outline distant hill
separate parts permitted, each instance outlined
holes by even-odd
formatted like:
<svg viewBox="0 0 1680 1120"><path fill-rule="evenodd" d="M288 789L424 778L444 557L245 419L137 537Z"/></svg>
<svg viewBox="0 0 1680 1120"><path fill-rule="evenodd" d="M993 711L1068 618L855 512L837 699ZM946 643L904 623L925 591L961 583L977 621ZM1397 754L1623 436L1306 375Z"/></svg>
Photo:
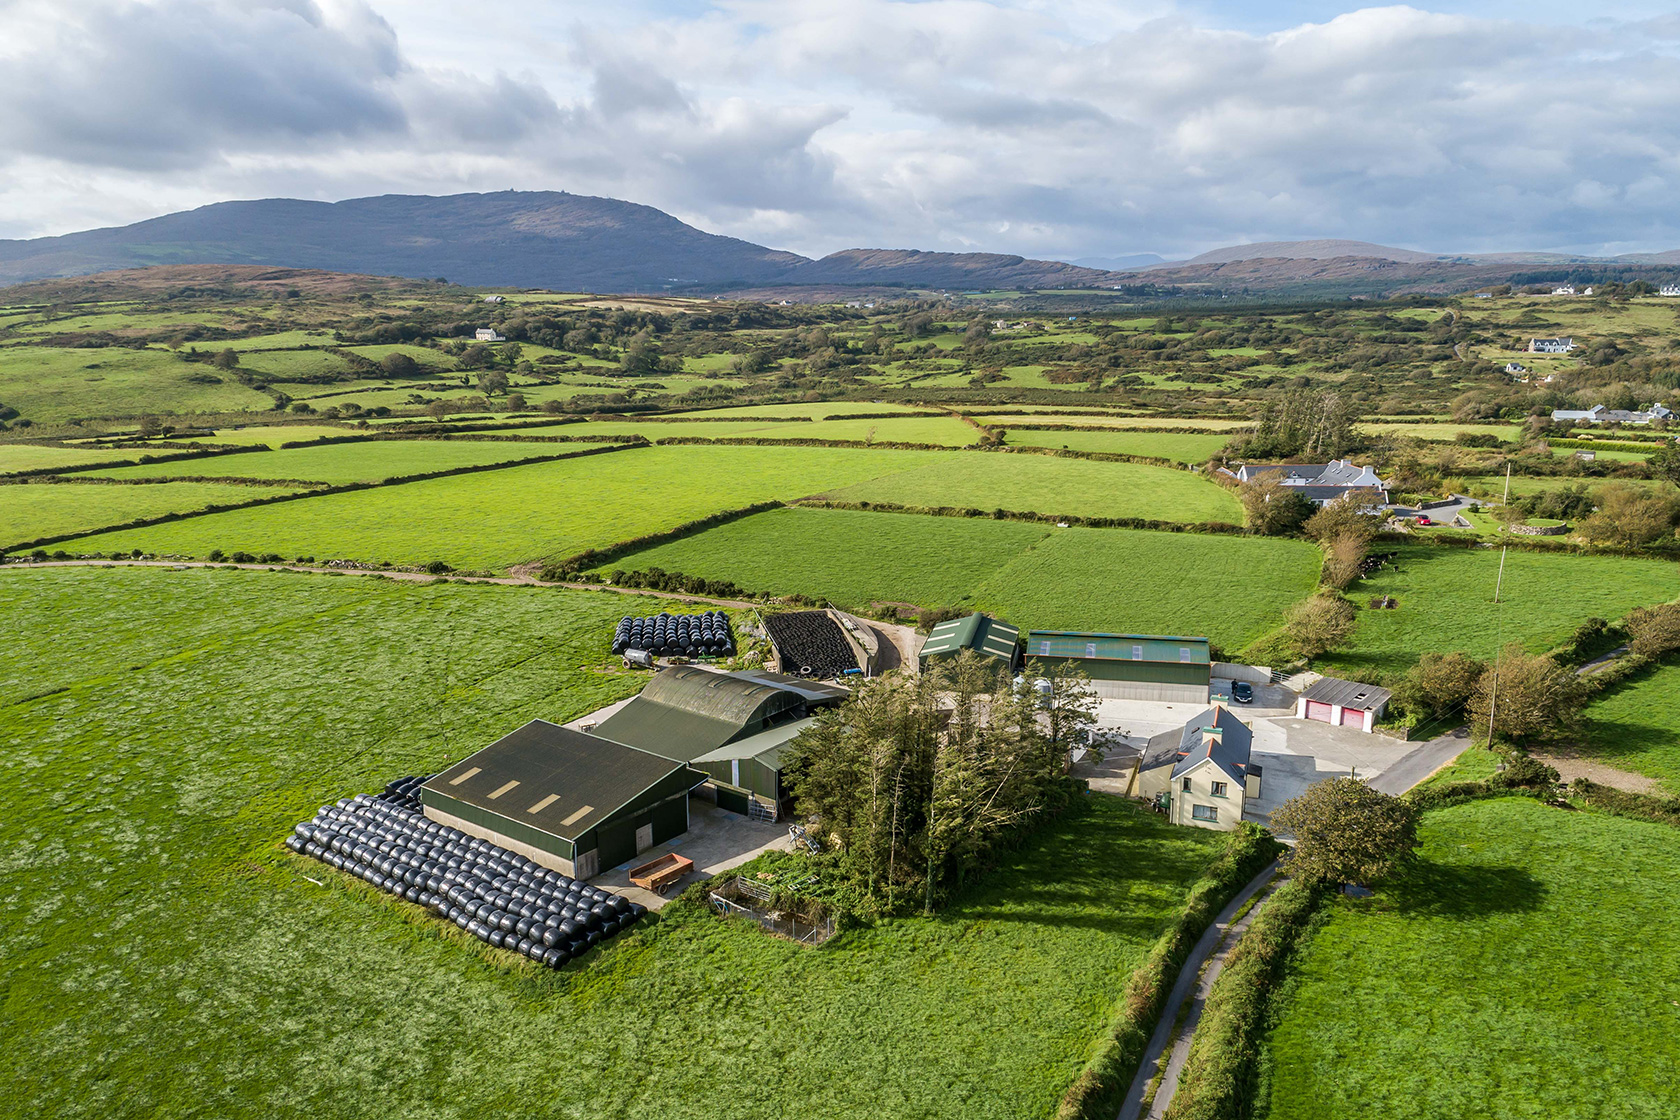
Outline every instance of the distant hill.
<svg viewBox="0 0 1680 1120"><path fill-rule="evenodd" d="M29 240L0 240L0 284L168 264L239 264L450 280L467 285L529 287L618 293L679 288L717 291L769 285L852 284L930 287L1069 287L1103 283L1109 276L1101 271L1001 255L932 253L915 250L848 250L819 260L701 231L655 208L619 200L554 192L507 192L434 197L391 195L329 203L283 199L218 203L125 226Z"/></svg>
<svg viewBox="0 0 1680 1120"><path fill-rule="evenodd" d="M1165 258L1156 253L1143 253L1116 257L1095 257L1077 258L1070 262L1075 265L1088 268L1112 271L1122 271L1146 267L1164 262Z"/></svg>
<svg viewBox="0 0 1680 1120"><path fill-rule="evenodd" d="M1327 239L1283 242L1262 242L1231 246L1204 253L1181 263L1189 265L1217 264L1259 259L1322 260L1341 258L1374 258L1405 263L1420 263L1441 260L1443 255L1394 248L1361 241Z"/></svg>

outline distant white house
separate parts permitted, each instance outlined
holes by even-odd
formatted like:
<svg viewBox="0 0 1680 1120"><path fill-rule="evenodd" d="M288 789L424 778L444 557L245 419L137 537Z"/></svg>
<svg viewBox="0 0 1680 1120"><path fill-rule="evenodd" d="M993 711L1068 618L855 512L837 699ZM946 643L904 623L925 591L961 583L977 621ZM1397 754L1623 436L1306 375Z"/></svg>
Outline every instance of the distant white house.
<svg viewBox="0 0 1680 1120"><path fill-rule="evenodd" d="M1581 293L1582 295L1591 297L1594 293L1594 288L1588 285Z"/></svg>
<svg viewBox="0 0 1680 1120"><path fill-rule="evenodd" d="M1668 297L1680 297L1680 285L1672 285L1664 285L1659 291L1658 295Z"/></svg>
<svg viewBox="0 0 1680 1120"><path fill-rule="evenodd" d="M1515 361L1507 363L1504 369L1504 373L1515 375L1529 373L1528 368Z"/></svg>
<svg viewBox="0 0 1680 1120"><path fill-rule="evenodd" d="M498 304L504 302L506 298L501 295L492 294L482 298L484 303Z"/></svg>
<svg viewBox="0 0 1680 1120"><path fill-rule="evenodd" d="M475 332L475 337L478 342L496 342L505 341L505 337L498 333L492 328L478 328Z"/></svg>
<svg viewBox="0 0 1680 1120"><path fill-rule="evenodd" d="M1492 299L1494 295L1490 292L1478 292L1474 294L1474 298L1481 299Z"/></svg>
<svg viewBox="0 0 1680 1120"><path fill-rule="evenodd" d="M1657 403L1644 410L1613 410L1599 404L1587 410L1553 410L1552 417L1553 423L1585 423L1589 424L1620 423L1635 425L1646 425L1655 420L1668 420L1675 414L1662 404Z"/></svg>
<svg viewBox="0 0 1680 1120"><path fill-rule="evenodd" d="M1527 348L1530 353L1567 353L1573 350L1576 346L1571 337L1557 337L1553 338L1531 338Z"/></svg>
<svg viewBox="0 0 1680 1120"><path fill-rule="evenodd" d="M1276 464L1254 463L1240 465L1235 472L1220 467L1221 472L1242 482L1253 482L1264 476L1275 476L1282 485L1298 489L1299 494L1319 507L1354 493L1365 493L1386 505L1389 485L1369 466L1355 464L1350 460L1334 460L1327 464Z"/></svg>
<svg viewBox="0 0 1680 1120"><path fill-rule="evenodd" d="M1554 296L1573 296L1577 294L1574 285L1565 284L1554 288L1551 294Z"/></svg>

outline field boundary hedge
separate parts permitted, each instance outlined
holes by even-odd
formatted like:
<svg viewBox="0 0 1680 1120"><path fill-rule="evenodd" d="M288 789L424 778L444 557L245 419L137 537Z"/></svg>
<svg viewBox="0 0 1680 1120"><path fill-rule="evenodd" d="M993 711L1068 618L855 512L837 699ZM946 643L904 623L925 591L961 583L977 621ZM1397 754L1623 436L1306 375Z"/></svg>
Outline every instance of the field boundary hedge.
<svg viewBox="0 0 1680 1120"><path fill-rule="evenodd" d="M1248 822L1231 834L1224 851L1193 885L1176 921L1161 935L1142 964L1132 974L1102 1036L1096 1040L1089 1061L1065 1093L1056 1112L1056 1120L1109 1120L1116 1115L1176 978L1196 942L1229 900L1274 859L1282 845L1260 827Z"/></svg>
<svg viewBox="0 0 1680 1120"><path fill-rule="evenodd" d="M0 480L31 478L53 475L66 475L106 469L157 464L256 452L270 450L265 446L257 445L250 447L208 447L159 456L143 455L131 460L108 460L92 464L36 468L0 474Z"/></svg>
<svg viewBox="0 0 1680 1120"><path fill-rule="evenodd" d="M683 445L817 447L848 449L875 449L1034 455L1104 462L1125 462L1195 473L1194 466L1170 458L1111 452L1097 452L1035 446L975 443L958 445L881 441L874 442L812 439L777 439L766 437L679 437L663 437L655 441L662 446Z"/></svg>
<svg viewBox="0 0 1680 1120"><path fill-rule="evenodd" d="M1017 521L1102 529L1127 529L1217 535L1249 535L1241 526L1223 522L1190 523L1138 518L1106 518L995 509L990 511L963 507L921 507L882 502L859 501L854 502L812 497L791 500L785 504L793 508L812 508L906 514L920 516L971 518Z"/></svg>
<svg viewBox="0 0 1680 1120"><path fill-rule="evenodd" d="M1553 438L1544 441L1550 446L1555 448L1597 450L1614 450L1643 453L1652 452L1662 445L1626 440L1606 439Z"/></svg>
<svg viewBox="0 0 1680 1120"><path fill-rule="evenodd" d="M666 543L752 515L783 507L782 501L766 501L715 513L679 525L673 528L617 542L599 549L588 549L548 566L556 571L570 573L602 566L632 552L645 548Z"/></svg>
<svg viewBox="0 0 1680 1120"><path fill-rule="evenodd" d="M23 478L0 478L0 485L155 485L181 482L235 485L320 488L333 485L325 481L288 478L257 478L242 476L226 476L176 475L129 478L78 477L49 475Z"/></svg>
<svg viewBox="0 0 1680 1120"><path fill-rule="evenodd" d="M1178 1085L1165 1114L1168 1120L1242 1120L1250 1115L1256 1094L1261 1043L1274 1011L1278 986L1288 965L1302 945L1325 894L1323 887L1291 879L1280 886L1260 907L1246 932L1229 952L1204 1005Z"/></svg>
<svg viewBox="0 0 1680 1120"><path fill-rule="evenodd" d="M1508 547L1513 550L1562 554L1617 556L1628 558L1674 561L1680 558L1680 543L1663 548L1630 548L1614 546L1579 544L1556 538L1517 536L1490 541L1479 537L1432 535L1423 536L1384 531L1372 540L1385 544L1419 545L1429 547L1468 549Z"/></svg>
<svg viewBox="0 0 1680 1120"><path fill-rule="evenodd" d="M642 444L612 444L536 458L503 463L477 464L407 476L399 476L376 482L357 482L261 498L226 505L215 504L196 510L134 519L129 522L40 538L0 547L0 556L107 533L147 527L203 516L208 514L321 497L333 494L375 489L454 476L616 452L646 445Z"/></svg>
<svg viewBox="0 0 1680 1120"><path fill-rule="evenodd" d="M1611 815L1652 821L1680 828L1680 797L1662 796L1634 793L1598 784L1579 777L1570 783L1570 794L1591 809Z"/></svg>
<svg viewBox="0 0 1680 1120"><path fill-rule="evenodd" d="M1223 435L1238 433L1244 429L1216 429L1181 427L1136 427L1115 425L1049 424L1011 423L992 426L1009 431L1023 431L1116 432L1150 434Z"/></svg>

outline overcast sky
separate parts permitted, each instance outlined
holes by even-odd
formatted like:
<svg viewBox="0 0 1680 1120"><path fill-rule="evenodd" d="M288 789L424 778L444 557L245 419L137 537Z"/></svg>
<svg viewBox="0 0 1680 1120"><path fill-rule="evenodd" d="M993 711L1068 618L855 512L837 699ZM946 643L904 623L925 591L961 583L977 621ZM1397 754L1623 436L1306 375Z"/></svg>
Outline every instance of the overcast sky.
<svg viewBox="0 0 1680 1120"><path fill-rule="evenodd" d="M1680 248L1680 12L1670 3L1534 0L1355 9L1315 0L736 0L724 3L451 0L0 0L0 237L28 237L121 223L223 199L542 189L609 195L655 205L703 228L813 255L855 246L997 251L1064 259L1155 252L1172 258L1251 240L1346 237L1435 251L1526 249L1614 252Z"/></svg>

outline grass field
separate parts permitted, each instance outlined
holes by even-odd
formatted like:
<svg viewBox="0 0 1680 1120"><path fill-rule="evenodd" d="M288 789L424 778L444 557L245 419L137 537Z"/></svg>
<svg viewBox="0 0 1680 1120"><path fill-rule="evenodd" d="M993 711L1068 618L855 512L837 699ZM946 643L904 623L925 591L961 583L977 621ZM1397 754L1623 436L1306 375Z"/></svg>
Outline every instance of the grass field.
<svg viewBox="0 0 1680 1120"><path fill-rule="evenodd" d="M1243 523L1243 510L1231 493L1200 476L1168 467L1026 454L966 454L946 457L932 463L834 491L827 495L839 500L881 502L912 506L993 509L1098 517L1131 517L1163 521Z"/></svg>
<svg viewBox="0 0 1680 1120"><path fill-rule="evenodd" d="M1386 568L1355 585L1348 594L1361 608L1354 640L1347 650L1324 657L1325 666L1362 678L1404 672L1425 652L1466 652L1483 658L1493 655L1503 643L1518 640L1537 652L1562 642L1590 616L1616 620L1636 606L1665 602L1680 595L1680 566L1667 561L1510 550L1506 562L1500 605L1493 602L1500 561L1499 549L1403 546L1397 550L1398 569ZM1365 609L1367 599L1384 595L1396 597L1399 607L1388 610Z"/></svg>
<svg viewBox="0 0 1680 1120"><path fill-rule="evenodd" d="M1424 440L1452 442L1460 433L1479 434L1490 434L1505 442L1517 442L1522 438L1523 424L1433 423L1405 423L1389 424L1373 421L1356 425L1356 429L1363 434L1393 437L1411 437Z"/></svg>
<svg viewBox="0 0 1680 1120"><path fill-rule="evenodd" d="M221 411L249 411L272 408L273 398L239 384L208 365L179 361L166 350L68 349L34 346L0 347L0 400L36 423L54 423L76 418Z"/></svg>
<svg viewBox="0 0 1680 1120"><path fill-rule="evenodd" d="M271 447L276 447L285 442L313 441L330 437L355 434L356 429L343 425L322 423L318 424L289 424L218 429L206 442L229 445L246 445L265 444Z"/></svg>
<svg viewBox="0 0 1680 1120"><path fill-rule="evenodd" d="M384 479L475 465L509 462L564 453L578 449L569 444L419 440L391 440L372 442L336 444L143 465L93 472L89 476L119 478L205 476L262 479L299 479L337 484Z"/></svg>
<svg viewBox="0 0 1680 1120"><path fill-rule="evenodd" d="M1083 1063L1127 977L1220 845L1217 834L1177 828L1107 797L1047 828L935 919L897 919L806 949L697 910L648 921L559 973L541 969L280 847L279 840L319 805L402 774L435 770L534 716L566 720L634 690L626 676L598 670L623 601L606 594L212 570L0 571L0 607L17 628L12 655L0 662L0 726L8 743L0 805L10 826L0 956L8 967L0 1071L15 1114L66 1117L330 1115L334 1116L749 1117L1015 1118L1047 1115Z"/></svg>
<svg viewBox="0 0 1680 1120"><path fill-rule="evenodd" d="M948 415L908 415L901 417L779 422L763 418L757 420L733 419L682 421L635 420L591 422L566 427L566 434L578 436L605 435L639 435L652 441L675 438L729 439L733 438L915 443L959 447L975 443L981 435L976 429Z"/></svg>
<svg viewBox="0 0 1680 1120"><path fill-rule="evenodd" d="M606 567L633 570L653 567L734 582L749 590L824 596L843 606L864 607L875 600L990 610L1023 627L1206 635L1229 650L1237 649L1279 624L1286 606L1310 593L1320 569L1317 549L1303 543L1264 538L1117 530L1058 529L1029 523L816 509L774 510L620 558Z"/></svg>
<svg viewBox="0 0 1680 1120"><path fill-rule="evenodd" d="M214 549L421 563L440 558L459 568L497 569L525 561L554 558L662 530L720 511L768 500L794 498L918 465L941 453L805 448L691 446L626 450L574 460L524 466L292 502L264 510L239 511L89 539L78 546L104 551L133 548L201 556Z"/></svg>
<svg viewBox="0 0 1680 1120"><path fill-rule="evenodd" d="M114 460L132 460L144 453L140 448L64 447L37 445L0 443L0 475L49 468L59 469Z"/></svg>
<svg viewBox="0 0 1680 1120"><path fill-rule="evenodd" d="M1520 1118L1658 1120L1676 1115L1680 1100L1670 1073L1680 1056L1680 929L1673 921L1674 897L1680 889L1680 831L1662 825L1551 809L1526 798L1479 802L1433 811L1424 817L1422 861L1366 903L1338 900L1303 955L1284 1016L1269 1040L1269 1120L1513 1120Z"/></svg>
<svg viewBox="0 0 1680 1120"><path fill-rule="evenodd" d="M1671 793L1680 797L1680 735L1676 734L1675 712L1680 711L1680 666L1667 664L1643 672L1598 697L1585 708L1583 729L1579 745L1593 756L1617 767L1663 780Z"/></svg>
<svg viewBox="0 0 1680 1120"><path fill-rule="evenodd" d="M1224 435L1163 432L1032 430L1010 428L1006 438L1010 445L1061 448L1079 451L1161 457L1192 464L1199 464L1218 454L1230 439Z"/></svg>
<svg viewBox="0 0 1680 1120"><path fill-rule="evenodd" d="M1126 415L1122 414L1104 415L1060 414L1050 411L1041 413L1024 408L1018 410L1012 409L1007 415L977 414L972 418L983 424L1007 427L1012 423L1059 423L1100 427L1151 428L1183 428L1214 432L1220 432L1252 426L1253 421L1243 420ZM1033 411L1032 416L1023 416L1016 413Z"/></svg>
<svg viewBox="0 0 1680 1120"><path fill-rule="evenodd" d="M199 510L211 505L229 505L294 491L282 488L233 484L176 482L142 485L65 483L59 484L11 484L0 486L0 548L36 539L92 531L141 518Z"/></svg>

